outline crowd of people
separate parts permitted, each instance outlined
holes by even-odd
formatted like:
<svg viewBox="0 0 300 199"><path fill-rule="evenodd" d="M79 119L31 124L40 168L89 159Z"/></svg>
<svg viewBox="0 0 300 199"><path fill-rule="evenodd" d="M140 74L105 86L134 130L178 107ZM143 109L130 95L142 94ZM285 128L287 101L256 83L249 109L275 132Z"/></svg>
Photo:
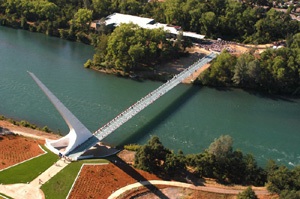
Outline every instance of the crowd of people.
<svg viewBox="0 0 300 199"><path fill-rule="evenodd" d="M226 50L230 53L234 53L235 51L236 50L231 47L230 48L230 44L235 44L235 42L227 41L220 39L216 39L218 40L211 40L210 42L206 43L198 43L198 45L200 48L204 48L206 50L218 52L223 52L221 51Z"/></svg>

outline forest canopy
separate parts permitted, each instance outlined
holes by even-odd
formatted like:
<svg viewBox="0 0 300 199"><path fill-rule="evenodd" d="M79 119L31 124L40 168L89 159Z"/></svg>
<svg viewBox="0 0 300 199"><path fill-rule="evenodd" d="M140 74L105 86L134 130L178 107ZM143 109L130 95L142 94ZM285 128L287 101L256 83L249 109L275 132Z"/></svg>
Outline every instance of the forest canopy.
<svg viewBox="0 0 300 199"><path fill-rule="evenodd" d="M299 95L300 91L300 47L299 49L300 41L300 33L296 34L287 41L288 46L280 49L268 49L262 53L258 57L248 53L242 55L238 57L233 56L226 51L223 51L213 62L210 68L200 75L200 80L203 85L219 86L229 86L227 85L250 89L261 90L269 93L278 94L290 94Z"/></svg>
<svg viewBox="0 0 300 199"><path fill-rule="evenodd" d="M85 37L84 41L95 45L93 37L95 37L95 32L82 26L84 21L77 23L72 22L82 20L98 20L116 12L152 18L161 23L165 23L180 26L186 31L191 31L206 35L207 38L216 38L220 37L224 39L237 41L247 43L266 43L287 38L288 34L294 35L300 31L299 21L291 20L289 13L291 9L287 13L279 12L272 8L274 2L268 0L256 1L246 0L242 2L231 0L166 0L162 2L154 1L122 0L90 0L76 1L64 0L60 1L56 0L51 1L45 0L0 0L0 24L5 25L23 28L58 36L72 40L79 40ZM64 30L63 32L58 30Z"/></svg>

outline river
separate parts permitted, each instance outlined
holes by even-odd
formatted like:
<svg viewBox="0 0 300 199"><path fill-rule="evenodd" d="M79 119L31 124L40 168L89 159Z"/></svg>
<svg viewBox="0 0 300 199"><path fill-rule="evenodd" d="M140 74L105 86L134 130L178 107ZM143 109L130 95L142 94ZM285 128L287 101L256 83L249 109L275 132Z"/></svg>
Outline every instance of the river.
<svg viewBox="0 0 300 199"><path fill-rule="evenodd" d="M106 141L114 145L120 145L126 143L138 143L143 144L153 135L157 135L165 146L175 151L181 149L185 154L202 152L213 140L221 135L228 134L234 139L234 148L254 155L260 165L264 165L268 159L273 159L282 164L291 166L300 164L300 99L284 99L258 95L236 89L228 90L220 90L180 84L175 88L129 121L108 137ZM27 73L27 71L33 72L86 126L89 130L93 132L151 91L160 86L162 82L146 81L141 82L100 73L83 67L86 60L92 57L94 52L93 47L79 43L71 42L41 34L12 29L0 26L0 115L20 120L26 120L42 127L46 126L65 135L69 130L60 115Z"/></svg>

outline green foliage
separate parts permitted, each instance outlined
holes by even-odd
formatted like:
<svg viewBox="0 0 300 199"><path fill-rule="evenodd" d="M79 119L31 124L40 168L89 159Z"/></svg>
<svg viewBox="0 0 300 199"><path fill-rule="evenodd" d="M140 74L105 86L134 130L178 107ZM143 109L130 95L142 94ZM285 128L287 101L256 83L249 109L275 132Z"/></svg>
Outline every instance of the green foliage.
<svg viewBox="0 0 300 199"><path fill-rule="evenodd" d="M14 199L4 194L0 193L0 199Z"/></svg>
<svg viewBox="0 0 300 199"><path fill-rule="evenodd" d="M66 29L71 27L68 22L72 20L72 24L76 27L76 32L79 31L89 32L88 25L93 19L99 19L115 12L134 15L141 15L153 18L158 22L171 24L180 26L187 31L193 31L204 34L208 37L215 38L219 37L233 39L238 41L264 43L285 38L287 34L294 34L299 32L300 28L299 22L291 19L288 13L279 12L273 9L264 8L256 5L265 5L270 6L267 0L261 0L257 1L251 0L246 0L241 3L236 1L228 0L196 1L198 0L167 0L163 2L154 2L131 0L107 0L61 1L55 0L51 1L45 0L2 0L0 3L1 24L17 27L25 27L24 24L18 23L19 19L34 22L50 21L54 23L54 29ZM35 30L32 26L29 30ZM66 39L74 39L72 36ZM54 35L58 32L54 30ZM292 6L289 10L293 10Z"/></svg>
<svg viewBox="0 0 300 199"><path fill-rule="evenodd" d="M34 179L40 174L48 168L53 165L55 161L57 161L58 157L45 148L43 149L49 152L48 153L15 166L0 172L0 183L2 184L6 184L25 183L30 182Z"/></svg>
<svg viewBox="0 0 300 199"><path fill-rule="evenodd" d="M176 154L163 146L157 137L152 137L147 144L140 147L135 156L135 167L153 173L164 173L171 177L175 177L185 173L187 167L192 168L196 172L194 173L204 177L214 178L223 183L230 183L248 185L263 186L266 181L266 172L261 168L257 166L257 162L251 154L244 155L242 152L237 150L233 151L232 146L232 140L230 136L221 136L220 138L215 140L210 146L208 150L198 154L190 154L186 156L180 151Z"/></svg>
<svg viewBox="0 0 300 199"><path fill-rule="evenodd" d="M93 64L94 66L99 67L113 68L124 71L130 71L135 70L141 67L147 67L149 70L149 67L163 60L165 61L174 57L180 52L180 49L174 47L170 41L166 40L166 33L161 29L154 29L152 30L140 28L138 25L132 24L123 24L116 28L110 36L103 35L99 36L98 43L96 50L96 54L94 55Z"/></svg>
<svg viewBox="0 0 300 199"><path fill-rule="evenodd" d="M250 76L256 76L256 74L251 74L249 70L251 66L255 67L257 65L253 65L254 58L255 57L250 54L246 53L247 54L243 54L237 58L237 61L234 70L234 74L232 79L235 85L245 86L249 84L250 84L251 79ZM256 71L255 68L254 68L250 71Z"/></svg>
<svg viewBox="0 0 300 199"><path fill-rule="evenodd" d="M202 153L191 155L187 155L186 160L187 165L194 168L196 173L201 176L206 177L214 178L223 183L230 183L247 185L251 185L262 186L266 182L266 178L265 171L261 168L257 166L257 163L252 155L248 154L244 155L241 151L232 149L232 140L230 136L226 135L227 136L221 136L212 143L209 147L210 148Z"/></svg>
<svg viewBox="0 0 300 199"><path fill-rule="evenodd" d="M108 16L112 11L111 10L111 1L109 0L92 0L92 4L94 12L93 14L97 16L95 17L99 17L99 18Z"/></svg>
<svg viewBox="0 0 300 199"><path fill-rule="evenodd" d="M0 115L0 120L6 120L6 118L2 115Z"/></svg>
<svg viewBox="0 0 300 199"><path fill-rule="evenodd" d="M298 190L299 191L293 190L283 190L280 194L280 199L300 199L300 191Z"/></svg>
<svg viewBox="0 0 300 199"><path fill-rule="evenodd" d="M211 66L200 75L200 79L204 85L222 86L229 85L232 83L233 72L234 66L236 63L236 57L235 57L231 55L226 51L224 51L212 62Z"/></svg>
<svg viewBox="0 0 300 199"><path fill-rule="evenodd" d="M300 193L288 193L286 192L295 191L299 191L300 189L300 166L295 167L291 170L284 166L279 166L281 167L273 167L273 169L270 169L268 175L268 182L267 187L270 192L281 194L281 192L285 191L284 194L287 194L296 195Z"/></svg>
<svg viewBox="0 0 300 199"><path fill-rule="evenodd" d="M292 21L289 15L285 13L276 11L275 9L271 9L266 13L266 17L261 19L255 24L256 32L254 35L255 40L259 43L265 43L280 39L284 39L285 38L287 34L294 34L298 32L299 32L299 24Z"/></svg>
<svg viewBox="0 0 300 199"><path fill-rule="evenodd" d="M41 129L44 131L48 133L52 132L51 131L47 126L45 126Z"/></svg>
<svg viewBox="0 0 300 199"><path fill-rule="evenodd" d="M214 140L215 141L211 143L208 149L208 152L213 155L214 155L217 161L222 161L228 157L232 152L232 146L233 142L232 138L228 135L221 135L220 137Z"/></svg>
<svg viewBox="0 0 300 199"><path fill-rule="evenodd" d="M164 169L166 173L170 176L174 176L179 174L181 172L186 170L186 164L185 157L182 152L178 152L180 153L178 155L172 152L173 153L169 153L166 155L166 159L164 165Z"/></svg>
<svg viewBox="0 0 300 199"><path fill-rule="evenodd" d="M170 150L166 149L159 140L158 136L153 136L148 142L147 144L142 146L137 152L135 156L135 167L152 173L159 171L161 171L163 165L166 161L167 154L171 154Z"/></svg>
<svg viewBox="0 0 300 199"><path fill-rule="evenodd" d="M72 21L72 23L75 27L80 29L83 30L87 31L89 28L90 24L92 20L92 15L93 11L90 10L85 8L81 8L76 12Z"/></svg>
<svg viewBox="0 0 300 199"><path fill-rule="evenodd" d="M86 63L84 65L85 68L90 68L92 64L92 60L88 59Z"/></svg>
<svg viewBox="0 0 300 199"><path fill-rule="evenodd" d="M107 163L107 160L83 160L81 161L73 162L66 167L60 172L54 176L48 181L44 184L43 184L41 188L44 193L46 198L49 199L65 199L67 196L74 182L83 163Z"/></svg>
<svg viewBox="0 0 300 199"><path fill-rule="evenodd" d="M200 80L204 85L221 86L238 86L238 87L254 89L264 91L273 94L290 94L299 95L300 85L299 79L300 77L300 48L297 48L299 41L299 34L295 34L290 41L290 48L286 47L278 49L268 49L265 51L257 58L250 54L244 54L237 58L236 58L225 51L220 54L213 62L210 68L200 75Z"/></svg>
<svg viewBox="0 0 300 199"><path fill-rule="evenodd" d="M35 129L37 128L36 125L32 124L31 125L28 121L22 120L18 123L21 125L21 126L30 128Z"/></svg>
<svg viewBox="0 0 300 199"><path fill-rule="evenodd" d="M141 147L141 145L137 144L128 144L130 145L126 145L125 144L124 149L131 151L138 151Z"/></svg>
<svg viewBox="0 0 300 199"><path fill-rule="evenodd" d="M242 192L238 194L237 199L258 199L257 195L255 193L252 189L253 188L249 187L247 189Z"/></svg>

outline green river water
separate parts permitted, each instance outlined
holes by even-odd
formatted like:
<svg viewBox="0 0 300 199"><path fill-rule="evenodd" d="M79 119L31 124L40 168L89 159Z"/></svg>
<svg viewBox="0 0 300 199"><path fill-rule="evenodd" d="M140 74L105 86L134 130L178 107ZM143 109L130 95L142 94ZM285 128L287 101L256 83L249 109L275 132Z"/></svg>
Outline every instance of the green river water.
<svg viewBox="0 0 300 199"><path fill-rule="evenodd" d="M213 140L223 134L229 134L234 139L234 148L240 149L244 152L253 154L261 166L269 159L273 159L282 164L293 166L300 164L300 99L284 99L258 95L235 89L223 91L181 84L141 112L108 137L106 141L114 145L119 145L127 143L138 143L143 144L153 135L158 135L165 146L176 151L180 148L185 153L198 153L206 149ZM92 46L67 41L36 33L0 27L0 114L19 120L25 120L43 126L47 126L64 134L68 133L67 125L53 106L31 78L26 71L31 71L76 115L89 130L93 132L145 95L160 86L162 82L145 81L141 82L104 74L84 68L83 65L87 59L92 58L94 52Z"/></svg>

